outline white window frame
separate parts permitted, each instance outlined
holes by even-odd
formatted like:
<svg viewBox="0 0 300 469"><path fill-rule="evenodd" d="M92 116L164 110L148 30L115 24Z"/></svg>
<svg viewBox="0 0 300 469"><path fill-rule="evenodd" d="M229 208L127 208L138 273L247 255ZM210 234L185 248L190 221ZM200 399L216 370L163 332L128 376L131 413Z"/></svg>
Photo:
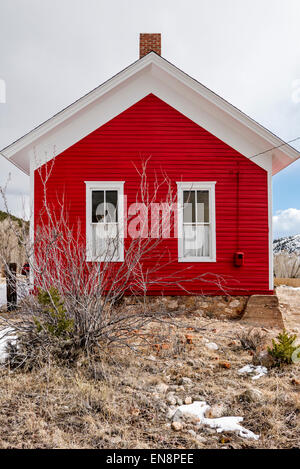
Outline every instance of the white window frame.
<svg viewBox="0 0 300 469"><path fill-rule="evenodd" d="M177 189L178 221L178 262L216 262L216 231L215 208L215 188L216 180L211 182L177 182ZM210 249L209 251L211 255L209 257L193 256L185 257L183 256L184 248L183 241L184 243L183 230L183 192L189 190L209 190L209 207L210 245Z"/></svg>
<svg viewBox="0 0 300 469"><path fill-rule="evenodd" d="M119 255L109 260L109 262L124 262L124 181L85 181L86 187L86 260L89 262L101 262L106 260L98 256L97 257L93 256L93 248L92 244L93 242L92 221L91 217L92 211L92 191L109 190L114 190L118 192L118 213L119 235Z"/></svg>

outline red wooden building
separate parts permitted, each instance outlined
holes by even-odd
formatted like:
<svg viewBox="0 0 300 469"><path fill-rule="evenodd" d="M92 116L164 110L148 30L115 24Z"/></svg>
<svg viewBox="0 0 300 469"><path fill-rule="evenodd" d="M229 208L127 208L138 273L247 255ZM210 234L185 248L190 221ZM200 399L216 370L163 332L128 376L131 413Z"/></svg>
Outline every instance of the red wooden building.
<svg viewBox="0 0 300 469"><path fill-rule="evenodd" d="M101 262L101 250L106 242L101 238L105 230L111 233L121 232L128 238L128 226L124 234L125 217L133 214L140 183L139 168L142 160L148 160L147 177L150 185L160 173L168 176L173 193L177 195L175 215L176 221L171 234L162 240L158 252L143 264L145 272L159 259L163 265L160 274L170 279L173 272L182 272L182 278L192 280L187 288L193 293L221 294L218 286L197 281L198 276L207 272L225 277L230 288L230 294L248 295L256 293L269 294L273 292L272 241L272 176L299 158L299 153L249 117L160 56L160 34L145 34L140 36L140 59L121 72L3 150L2 154L30 176L33 213L31 224L32 235L39 224L43 198L40 170L55 161L47 185L48 200L55 202L58 196L63 196L67 206L70 224L81 220L82 233L86 240L87 262ZM150 289L149 293L182 294L175 282L170 282L162 288ZM112 262L123 262L127 241L119 243ZM161 188L161 199L166 196Z"/></svg>

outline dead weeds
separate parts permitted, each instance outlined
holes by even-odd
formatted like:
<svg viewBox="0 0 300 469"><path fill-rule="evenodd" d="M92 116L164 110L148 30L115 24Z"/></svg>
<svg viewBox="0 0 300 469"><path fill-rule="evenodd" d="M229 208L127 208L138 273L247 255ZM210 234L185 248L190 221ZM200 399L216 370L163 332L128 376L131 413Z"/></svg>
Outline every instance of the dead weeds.
<svg viewBox="0 0 300 469"><path fill-rule="evenodd" d="M186 317L175 317L167 324L149 326L149 344L141 346L138 353L122 348L104 349L96 356L88 358L83 356L71 367L59 366L50 362L42 368L27 372L0 368L0 448L207 448L290 448L300 447L299 425L300 411L299 386L299 366L294 365L268 371L267 375L254 382L249 375L239 375L238 369L252 362L253 350L262 344L256 337L247 347L241 344L241 337L248 337L250 330L237 322L212 319L194 316ZM195 436L191 426L187 425L179 432L172 431L167 394L172 392L179 403L189 397L193 400L206 400L209 405L223 403L226 407L227 415L244 416L243 426L261 436L258 440L247 440L229 432L220 434L212 430L200 429ZM268 331L263 332L263 340L273 338L277 331ZM206 348L209 341L218 344L217 351Z"/></svg>

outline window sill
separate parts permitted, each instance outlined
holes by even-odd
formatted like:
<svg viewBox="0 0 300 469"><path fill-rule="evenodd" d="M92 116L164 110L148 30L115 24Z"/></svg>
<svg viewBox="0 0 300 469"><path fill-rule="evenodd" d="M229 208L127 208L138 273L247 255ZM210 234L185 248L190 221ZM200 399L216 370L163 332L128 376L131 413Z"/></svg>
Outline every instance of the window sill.
<svg viewBox="0 0 300 469"><path fill-rule="evenodd" d="M90 262L99 263L103 262L110 263L120 263L124 262L124 258L122 259L119 258L107 260L99 258L99 257L96 258L86 257L86 262Z"/></svg>
<svg viewBox="0 0 300 469"><path fill-rule="evenodd" d="M212 262L216 263L216 258L204 258L194 257L190 257L188 258L178 258L178 262L183 262L196 263L212 263Z"/></svg>

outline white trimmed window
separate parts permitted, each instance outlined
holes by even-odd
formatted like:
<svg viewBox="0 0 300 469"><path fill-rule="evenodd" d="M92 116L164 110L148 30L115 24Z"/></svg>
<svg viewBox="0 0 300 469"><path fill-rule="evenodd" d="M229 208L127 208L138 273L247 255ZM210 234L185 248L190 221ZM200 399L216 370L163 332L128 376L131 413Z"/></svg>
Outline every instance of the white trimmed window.
<svg viewBox="0 0 300 469"><path fill-rule="evenodd" d="M87 261L110 262L124 261L124 182L108 181L101 182L99 181L86 181L86 235Z"/></svg>
<svg viewBox="0 0 300 469"><path fill-rule="evenodd" d="M216 262L216 238L215 215L215 182L177 182L178 192L178 258L179 262Z"/></svg>

